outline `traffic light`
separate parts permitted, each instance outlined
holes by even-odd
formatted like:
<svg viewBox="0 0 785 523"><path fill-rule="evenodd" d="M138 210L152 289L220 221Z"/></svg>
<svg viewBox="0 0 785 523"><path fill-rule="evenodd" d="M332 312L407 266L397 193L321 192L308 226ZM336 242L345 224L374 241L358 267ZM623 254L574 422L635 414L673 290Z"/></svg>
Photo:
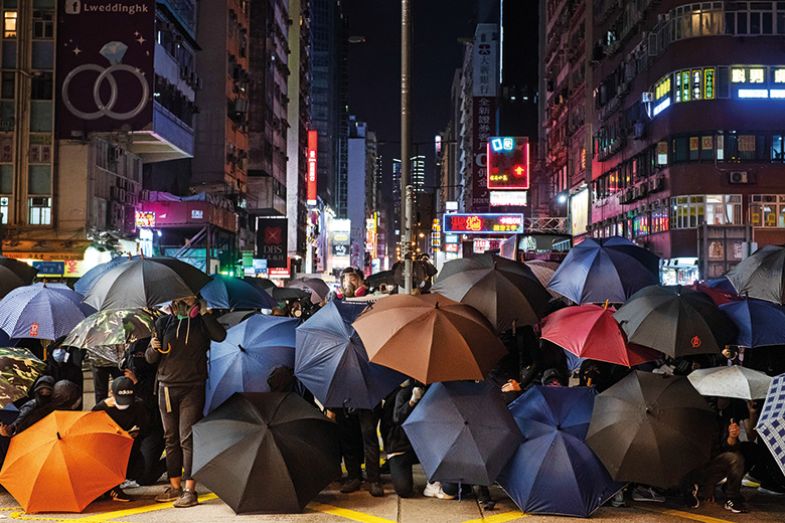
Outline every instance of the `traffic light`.
<svg viewBox="0 0 785 523"><path fill-rule="evenodd" d="M487 154L488 190L520 190L529 188L529 143L527 137L491 137L488 142Z"/></svg>

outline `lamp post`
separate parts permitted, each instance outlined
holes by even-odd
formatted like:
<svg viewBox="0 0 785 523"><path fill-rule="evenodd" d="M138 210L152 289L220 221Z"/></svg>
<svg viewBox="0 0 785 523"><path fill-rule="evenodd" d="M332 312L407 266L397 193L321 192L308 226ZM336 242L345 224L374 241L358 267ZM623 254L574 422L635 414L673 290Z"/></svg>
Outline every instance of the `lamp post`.
<svg viewBox="0 0 785 523"><path fill-rule="evenodd" d="M411 224L412 212L412 188L410 184L410 173L411 169L410 154L411 131L410 110L410 49L411 45L410 16L410 0L401 0L401 159L401 223L402 227L401 236L401 254L404 260L404 291L407 295L411 294L412 288Z"/></svg>

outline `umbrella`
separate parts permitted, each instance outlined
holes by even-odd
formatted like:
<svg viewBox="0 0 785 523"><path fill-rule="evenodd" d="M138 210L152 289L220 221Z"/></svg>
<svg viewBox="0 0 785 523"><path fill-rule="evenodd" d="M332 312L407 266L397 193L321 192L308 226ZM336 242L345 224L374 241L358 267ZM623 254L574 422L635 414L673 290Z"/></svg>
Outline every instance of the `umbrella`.
<svg viewBox="0 0 785 523"><path fill-rule="evenodd" d="M36 269L29 265L12 258L0 256L0 298L5 296L14 289L32 283L37 274Z"/></svg>
<svg viewBox="0 0 785 523"><path fill-rule="evenodd" d="M578 357L585 359L591 359L630 367L658 359L662 355L654 350L629 345L621 328L613 317L613 310L592 304L562 308L547 316L544 321L541 337L559 346Z"/></svg>
<svg viewBox="0 0 785 523"><path fill-rule="evenodd" d="M313 304L318 304L328 297L330 290L329 286L320 278L303 278L291 281L288 286L292 288L297 288L305 291L309 293Z"/></svg>
<svg viewBox="0 0 785 523"><path fill-rule="evenodd" d="M785 345L785 307L770 302L753 299L747 299L727 303L719 307L738 328L738 335L735 341L737 345L745 347L756 347L776 345Z"/></svg>
<svg viewBox="0 0 785 523"><path fill-rule="evenodd" d="M726 276L739 295L764 300L783 305L785 301L785 270L785 246L766 245L750 256L743 260L729 271Z"/></svg>
<svg viewBox="0 0 785 523"><path fill-rule="evenodd" d="M0 301L0 329L4 330L11 338L34 338L46 340L54 340L69 333L77 324L94 311L91 307L81 302L81 296L64 285L37 283L13 290Z"/></svg>
<svg viewBox="0 0 785 523"><path fill-rule="evenodd" d="M707 295L715 304L719 306L739 300L739 296L733 291L726 290L715 281L708 282L697 282L691 286L694 289Z"/></svg>
<svg viewBox="0 0 785 523"><path fill-rule="evenodd" d="M210 281L209 276L191 265L171 257L154 257L148 258L140 257L119 264L99 276L85 298L85 302L97 309L138 308L152 308L157 305L177 299L197 295L200 289Z"/></svg>
<svg viewBox="0 0 785 523"><path fill-rule="evenodd" d="M594 404L595 392L592 388L541 387L537 386L529 389L508 407L525 439L500 475L498 482L520 509L525 513L588 517L624 485L613 482L604 467L585 442Z"/></svg>
<svg viewBox="0 0 785 523"><path fill-rule="evenodd" d="M83 296L87 295L99 277L109 270L123 263L140 258L137 256L118 256L107 262L99 264L89 270L78 279L74 285L74 289Z"/></svg>
<svg viewBox="0 0 785 523"><path fill-rule="evenodd" d="M604 240L591 238L585 240L571 249L553 276L548 288L577 303L602 303L608 301L612 303L624 303L633 294L644 287L659 283L659 257L621 237L612 237Z"/></svg>
<svg viewBox="0 0 785 523"><path fill-rule="evenodd" d="M392 370L369 362L366 350L351 324L366 307L362 304L352 304L333 300L297 328L294 372L296 377L313 393L323 406L330 408L347 408L372 409L398 385L407 378Z"/></svg>
<svg viewBox="0 0 785 523"><path fill-rule="evenodd" d="M311 293L305 291L301 289L290 287L280 288L282 287L275 287L272 291L272 295L276 302L281 302L289 300L303 300L311 298Z"/></svg>
<svg viewBox="0 0 785 523"><path fill-rule="evenodd" d="M242 278L246 282L251 284L255 287L266 292L272 296L272 290L277 287L275 283L271 280L266 278L246 277Z"/></svg>
<svg viewBox="0 0 785 523"><path fill-rule="evenodd" d="M622 307L613 316L620 323L630 342L655 349L673 357L720 352L725 345L732 343L736 335L736 330L729 318L704 294L687 287L673 286L669 287L651 286L640 290Z"/></svg>
<svg viewBox="0 0 785 523"><path fill-rule="evenodd" d="M365 282L368 287L372 289L377 289L383 284L390 286L396 285L394 272L391 270L387 270L372 274L365 279Z"/></svg>
<svg viewBox="0 0 785 523"><path fill-rule="evenodd" d="M117 309L99 311L89 316L76 325L64 341L62 345L87 349L89 351L96 348L114 345L126 345L151 336L154 328L154 323L159 314L155 312L143 309Z"/></svg>
<svg viewBox="0 0 785 523"><path fill-rule="evenodd" d="M443 295L453 300L472 306L485 315L498 331L505 331L516 325L532 325L537 324L547 308L551 297L527 266L492 254L484 254L476 256L449 261L445 264L438 281L431 291Z"/></svg>
<svg viewBox="0 0 785 523"><path fill-rule="evenodd" d="M207 303L209 307L219 309L271 309L277 306L275 300L266 292L241 279L219 275L213 275L210 282L201 289L200 293Z"/></svg>
<svg viewBox="0 0 785 523"><path fill-rule="evenodd" d="M549 284L559 265L558 263L539 260L531 260L523 262L530 269L539 282L546 288ZM557 297L560 295L551 289L546 289L552 297Z"/></svg>
<svg viewBox="0 0 785 523"><path fill-rule="evenodd" d="M11 403L27 396L30 388L45 369L45 364L34 356L29 350L22 348L0 348L0 404L4 407Z"/></svg>
<svg viewBox="0 0 785 523"><path fill-rule="evenodd" d="M438 294L430 294L419 296L394 295L376 302L354 322L354 327L362 340L372 362L394 369L423 383L469 379L481 380L507 351L493 332L493 328L482 315L472 308L458 303Z"/></svg>
<svg viewBox="0 0 785 523"><path fill-rule="evenodd" d="M757 433L769 450L782 471L785 475L785 373L775 377L772 381L762 410L756 426Z"/></svg>
<svg viewBox="0 0 785 523"><path fill-rule="evenodd" d="M762 372L738 366L724 366L719 367L695 370L688 375L688 379L701 395L749 400L762 399L766 397L772 378Z"/></svg>
<svg viewBox="0 0 785 523"><path fill-rule="evenodd" d="M205 413L211 412L236 392L266 392L270 390L267 381L270 373L279 366L294 368L295 330L300 321L292 318L276 317L256 314L227 331L227 335L224 341L211 343L211 349L209 353L209 370L205 396Z"/></svg>
<svg viewBox="0 0 785 523"><path fill-rule="evenodd" d="M419 404L404 422L403 427L430 481L437 481L483 485L491 485L523 439L498 389L487 382L453 382L449 383L438 383L430 387Z"/></svg>
<svg viewBox="0 0 785 523"><path fill-rule="evenodd" d="M340 477L340 456L338 436L335 424L327 419L312 405L293 393L237 393L212 413L193 426L194 452L194 478L214 492L238 514L261 513L290 513L301 512L305 505L332 481Z"/></svg>
<svg viewBox="0 0 785 523"><path fill-rule="evenodd" d="M236 311L223 314L218 317L218 321L224 328L228 329L237 325L243 321L256 314L255 312L251 311Z"/></svg>
<svg viewBox="0 0 785 523"><path fill-rule="evenodd" d="M711 457L712 443L716 434L716 414L685 377L676 377L635 371L597 396L586 441L616 481L635 482L665 488L677 486L686 474L705 464Z"/></svg>
<svg viewBox="0 0 785 523"><path fill-rule="evenodd" d="M419 260L412 260L412 277L413 287L419 287L419 284L428 278L428 269L427 264ZM396 285L402 288L404 287L404 261L398 261L392 265L391 271L393 272L393 280Z"/></svg>
<svg viewBox="0 0 785 523"><path fill-rule="evenodd" d="M124 481L133 439L114 422L106 412L55 411L12 439L6 459L0 472L0 482L11 494L27 513L54 512L81 512L90 502Z"/></svg>

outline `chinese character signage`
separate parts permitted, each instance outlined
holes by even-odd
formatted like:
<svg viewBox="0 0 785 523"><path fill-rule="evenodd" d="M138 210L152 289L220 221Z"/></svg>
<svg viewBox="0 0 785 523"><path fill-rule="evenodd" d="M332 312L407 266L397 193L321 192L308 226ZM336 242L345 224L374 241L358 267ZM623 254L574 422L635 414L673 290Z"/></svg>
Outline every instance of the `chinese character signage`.
<svg viewBox="0 0 785 523"><path fill-rule="evenodd" d="M314 206L317 204L317 169L318 147L318 132L315 130L308 130L307 155L307 205Z"/></svg>
<svg viewBox="0 0 785 523"><path fill-rule="evenodd" d="M474 37L472 62L473 66L473 97L496 97L498 93L499 78L498 71L498 61L499 33L497 24L482 23L477 25Z"/></svg>
<svg viewBox="0 0 785 523"><path fill-rule="evenodd" d="M138 228L154 228L156 225L156 213L152 211L135 211L135 226Z"/></svg>
<svg viewBox="0 0 785 523"><path fill-rule="evenodd" d="M489 192L487 182L487 145L490 138L496 131L496 99L491 97L474 97L473 102L473 115L472 146L473 160L471 164L471 199L470 206L472 211L479 212L487 212L489 208Z"/></svg>
<svg viewBox="0 0 785 523"><path fill-rule="evenodd" d="M521 190L529 188L529 143L527 137L490 137L487 144L487 172L488 190Z"/></svg>
<svg viewBox="0 0 785 523"><path fill-rule="evenodd" d="M456 213L444 215L444 225L443 229L444 233L463 234L518 234L523 233L524 229L523 223L524 219L523 214L497 214L481 213L473 214Z"/></svg>
<svg viewBox="0 0 785 523"><path fill-rule="evenodd" d="M257 234L256 257L267 260L267 267L272 268L288 268L288 262L287 256L288 252L288 220L284 217L257 217Z"/></svg>

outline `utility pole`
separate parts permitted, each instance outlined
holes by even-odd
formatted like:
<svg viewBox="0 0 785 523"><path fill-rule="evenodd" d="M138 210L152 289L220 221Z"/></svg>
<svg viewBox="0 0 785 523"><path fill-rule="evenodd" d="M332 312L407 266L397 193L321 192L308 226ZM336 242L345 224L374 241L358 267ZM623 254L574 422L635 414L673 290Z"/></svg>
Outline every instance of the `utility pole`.
<svg viewBox="0 0 785 523"><path fill-rule="evenodd" d="M411 55L410 0L401 0L401 162L401 227L401 254L404 259L404 292L407 296L412 292L412 273L413 263L411 252L412 188L410 184L410 172L411 168L410 155L411 130L410 111L410 59Z"/></svg>

